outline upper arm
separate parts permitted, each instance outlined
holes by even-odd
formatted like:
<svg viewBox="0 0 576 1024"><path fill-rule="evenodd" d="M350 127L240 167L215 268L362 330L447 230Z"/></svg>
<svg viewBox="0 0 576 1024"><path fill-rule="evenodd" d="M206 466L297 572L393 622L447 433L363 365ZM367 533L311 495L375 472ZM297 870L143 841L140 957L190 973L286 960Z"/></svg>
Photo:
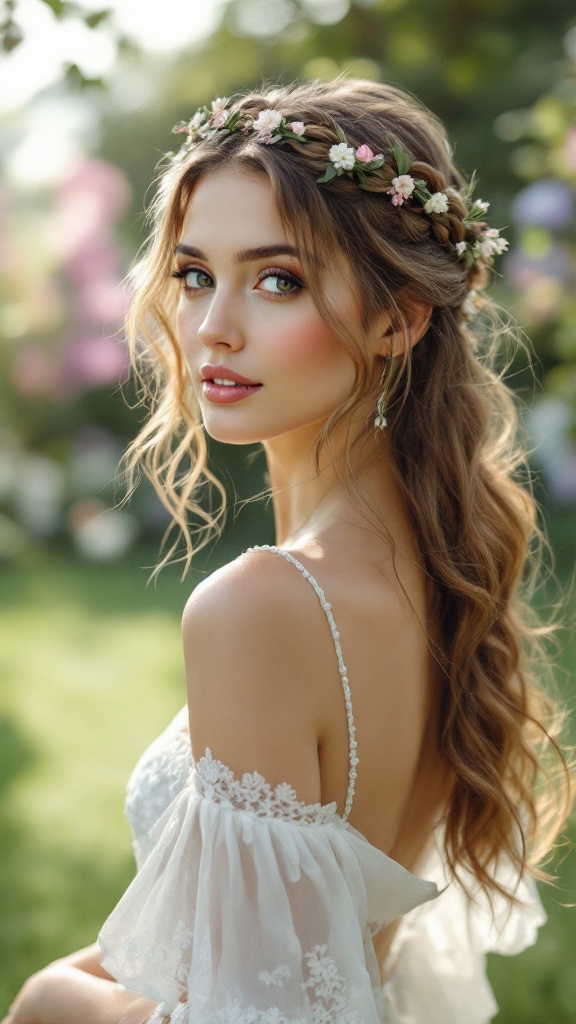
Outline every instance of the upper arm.
<svg viewBox="0 0 576 1024"><path fill-rule="evenodd" d="M227 765L238 779L245 772L258 771L272 787L284 782L293 786L299 799L311 804L321 800L318 748L322 717L318 671L327 670L331 641L316 595L284 561L261 552L250 552L213 574L193 592L183 615L183 639L193 759L197 761L209 746L213 756ZM338 683L337 663L332 649L330 666Z"/></svg>

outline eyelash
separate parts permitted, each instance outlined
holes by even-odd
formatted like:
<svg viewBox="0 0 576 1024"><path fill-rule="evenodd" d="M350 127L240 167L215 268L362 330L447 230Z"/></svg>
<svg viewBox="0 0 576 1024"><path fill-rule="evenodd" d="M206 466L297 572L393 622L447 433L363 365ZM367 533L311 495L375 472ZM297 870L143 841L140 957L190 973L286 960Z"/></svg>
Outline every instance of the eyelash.
<svg viewBox="0 0 576 1024"><path fill-rule="evenodd" d="M303 288L303 284L299 278L284 269L271 267L260 273L257 278L258 281L264 280L269 277L276 277L282 280L287 280L296 286L295 290L289 292L281 293L268 292L266 293L274 299L281 299L295 295ZM171 277L184 281L188 273L195 272L211 277L203 268L194 265L190 265L178 270L171 271ZM183 282L183 291L189 295L202 290L202 288L190 288Z"/></svg>

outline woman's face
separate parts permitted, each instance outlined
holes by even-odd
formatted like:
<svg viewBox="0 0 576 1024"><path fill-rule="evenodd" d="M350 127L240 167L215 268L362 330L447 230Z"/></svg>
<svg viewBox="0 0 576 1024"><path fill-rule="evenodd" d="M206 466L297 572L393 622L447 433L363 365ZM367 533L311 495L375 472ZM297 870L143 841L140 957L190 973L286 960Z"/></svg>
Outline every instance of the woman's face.
<svg viewBox="0 0 576 1024"><path fill-rule="evenodd" d="M310 444L329 415L348 397L354 382L354 362L340 341L321 317L306 286L293 241L287 237L274 203L271 184L265 175L226 168L201 178L189 201L175 258L175 271L181 291L177 315L177 337L186 360L208 434L223 442L245 444L290 435L296 443ZM326 278L326 293L349 323L356 309L353 292L343 293L342 283L329 273Z"/></svg>

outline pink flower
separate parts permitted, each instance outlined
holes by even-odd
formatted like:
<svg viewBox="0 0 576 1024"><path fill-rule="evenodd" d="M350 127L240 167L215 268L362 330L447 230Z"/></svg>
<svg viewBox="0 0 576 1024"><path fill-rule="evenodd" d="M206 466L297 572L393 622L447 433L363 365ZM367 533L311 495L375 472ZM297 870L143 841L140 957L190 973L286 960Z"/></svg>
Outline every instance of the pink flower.
<svg viewBox="0 0 576 1024"><path fill-rule="evenodd" d="M293 133L302 136L305 134L305 124L300 121L295 121L287 125Z"/></svg>
<svg viewBox="0 0 576 1024"><path fill-rule="evenodd" d="M403 200L408 199L414 190L415 186L414 180L408 173L394 178L392 181L392 186L395 192L402 197Z"/></svg>
<svg viewBox="0 0 576 1024"><path fill-rule="evenodd" d="M274 131L281 125L282 117L281 112L269 108L261 111L253 124L253 128L258 134L265 139L271 137ZM262 137L257 140L262 142Z"/></svg>
<svg viewBox="0 0 576 1024"><path fill-rule="evenodd" d="M228 120L229 116L229 111L223 110L212 114L209 119L209 123L212 128L219 129L224 127Z"/></svg>
<svg viewBox="0 0 576 1024"><path fill-rule="evenodd" d="M405 174L394 178L392 181L392 186L386 193L392 196L392 205L397 206L401 206L405 200L409 198L414 190L415 186L415 180L409 175Z"/></svg>
<svg viewBox="0 0 576 1024"><path fill-rule="evenodd" d="M369 163L375 159L375 155L372 151L368 145L364 144L356 149L356 159L363 163Z"/></svg>

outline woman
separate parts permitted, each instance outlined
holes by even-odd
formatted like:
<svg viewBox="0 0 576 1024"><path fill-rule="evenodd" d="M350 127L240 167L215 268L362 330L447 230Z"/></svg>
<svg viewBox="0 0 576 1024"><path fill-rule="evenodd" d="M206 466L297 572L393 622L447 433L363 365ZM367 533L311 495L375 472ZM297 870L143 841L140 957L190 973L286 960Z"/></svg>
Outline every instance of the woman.
<svg viewBox="0 0 576 1024"><path fill-rule="evenodd" d="M543 914L531 879L569 811L569 777L555 740L558 711L533 682L536 636L518 591L536 521L532 499L514 477L520 461L512 396L490 366L497 337L485 288L493 259L507 247L452 164L442 127L430 113L397 89L374 83L344 80L279 88L215 102L175 128L187 137L162 174L151 242L138 270L129 327L134 359L149 388L152 414L127 455L132 475L142 462L186 540L188 564L196 547L185 522L203 481L218 485L207 468L205 435L230 444L263 443L269 469L278 547L251 549L197 587L182 619L189 706L140 760L127 794L140 872L91 948L37 974L18 995L8 1020L13 1024L166 1020L196 1024L288 1022L485 1024L497 1010L483 970L485 951L515 952L533 941ZM219 519L205 512L201 544ZM547 773L546 793L535 785L540 771Z"/></svg>

